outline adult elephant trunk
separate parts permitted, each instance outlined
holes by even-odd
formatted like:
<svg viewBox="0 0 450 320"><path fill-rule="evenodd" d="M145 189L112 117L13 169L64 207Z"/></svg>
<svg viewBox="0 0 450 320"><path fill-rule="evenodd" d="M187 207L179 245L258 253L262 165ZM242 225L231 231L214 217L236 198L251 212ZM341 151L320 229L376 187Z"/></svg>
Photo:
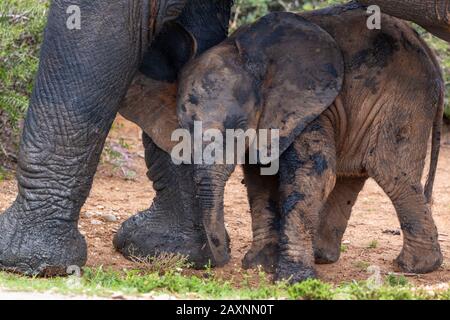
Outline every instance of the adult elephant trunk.
<svg viewBox="0 0 450 320"><path fill-rule="evenodd" d="M214 260L210 262L215 266L222 266L226 264L230 258L229 237L225 228L224 215L224 194L226 183L234 170L235 166L231 165L195 165L194 170L194 180L196 187L196 196L206 234L208 247Z"/></svg>
<svg viewBox="0 0 450 320"><path fill-rule="evenodd" d="M450 42L450 0L357 0L361 3L367 5L376 5L380 6L382 12L399 18L417 23L435 35L449 42Z"/></svg>
<svg viewBox="0 0 450 320"><path fill-rule="evenodd" d="M80 210L91 188L94 175L106 137L122 100L140 62L146 44L148 15L147 0L96 1L80 0L53 0L41 52L39 69L25 123L21 142L18 165L19 194L12 207L0 216L0 267L28 274L65 273L65 268L72 265L83 266L86 260L86 246L83 236L78 232L77 225ZM76 28L76 19L81 23Z"/></svg>

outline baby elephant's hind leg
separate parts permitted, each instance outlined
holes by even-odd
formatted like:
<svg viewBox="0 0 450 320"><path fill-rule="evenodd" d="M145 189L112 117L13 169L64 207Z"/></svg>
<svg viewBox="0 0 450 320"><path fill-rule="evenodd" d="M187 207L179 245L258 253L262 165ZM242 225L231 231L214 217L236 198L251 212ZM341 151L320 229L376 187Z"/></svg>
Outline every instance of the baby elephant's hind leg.
<svg viewBox="0 0 450 320"><path fill-rule="evenodd" d="M366 178L338 178L334 189L329 196L325 205L319 215L319 226L314 238L314 251L316 263L321 264L334 263L340 258L340 250L342 238L345 232L351 213L353 207L356 202L357 198L365 183Z"/></svg>
<svg viewBox="0 0 450 320"><path fill-rule="evenodd" d="M406 178L392 183L393 177L398 178L391 175L387 178L376 177L376 180L388 195L392 201L398 216L403 234L403 248L395 263L402 271L413 273L427 273L436 270L441 265L443 260L438 239L438 234L436 226L432 217L430 206L426 202L422 185L419 179L412 181Z"/></svg>
<svg viewBox="0 0 450 320"><path fill-rule="evenodd" d="M403 248L395 263L403 272L420 273L426 273L436 270L441 265L443 260L438 239L438 232L432 216L430 205L426 201L421 180L427 151L428 135L432 120L433 113L426 113L428 119L415 109L412 103L409 108L398 117L391 117L384 119L377 142L367 161L367 171L375 180L390 198L397 212L403 234Z"/></svg>

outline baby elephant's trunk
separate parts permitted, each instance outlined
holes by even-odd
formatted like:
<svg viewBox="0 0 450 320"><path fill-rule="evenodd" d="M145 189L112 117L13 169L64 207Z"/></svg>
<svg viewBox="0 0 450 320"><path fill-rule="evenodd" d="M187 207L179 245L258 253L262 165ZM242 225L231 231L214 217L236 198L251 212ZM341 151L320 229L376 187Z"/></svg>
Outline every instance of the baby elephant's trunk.
<svg viewBox="0 0 450 320"><path fill-rule="evenodd" d="M226 183L233 171L234 167L223 165L196 165L194 171L194 179L196 187L196 201L198 201L203 223L207 237L207 243L214 260L210 262L214 266L222 266L229 261L229 238L225 228L224 217L224 193Z"/></svg>

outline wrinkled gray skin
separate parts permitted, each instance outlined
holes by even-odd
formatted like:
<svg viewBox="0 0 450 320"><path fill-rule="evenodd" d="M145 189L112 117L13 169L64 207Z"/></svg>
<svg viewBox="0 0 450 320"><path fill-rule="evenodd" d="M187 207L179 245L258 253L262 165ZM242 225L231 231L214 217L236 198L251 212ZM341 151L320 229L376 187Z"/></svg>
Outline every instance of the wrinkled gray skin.
<svg viewBox="0 0 450 320"><path fill-rule="evenodd" d="M84 266L87 255L86 241L77 228L80 210L90 191L94 175L105 140L119 107L136 72L141 67L143 74L174 82L179 67L185 62L184 43L177 47L178 36L168 38L176 43L164 44L164 40L159 40L161 52L145 58L149 43L157 33L179 16L177 22L197 39L197 53L220 42L226 35L231 0L207 1L161 0L150 10L149 0L70 0L54 0L51 6L35 85L25 123L21 142L17 176L19 193L13 204L0 218L0 268L31 275L46 275L65 274L68 266ZM153 145L149 137L144 137L150 178L154 180L157 197L151 209L126 222L116 240L116 246L124 252L137 241L137 254L160 250L188 252L201 264L208 255L201 251L201 232L197 232L189 215L192 206L190 169L183 167L173 168L164 153ZM82 16L81 30L66 29L67 9L69 5L79 5ZM174 194L185 194L185 206L174 205ZM152 69L153 60L157 67Z"/></svg>
<svg viewBox="0 0 450 320"><path fill-rule="evenodd" d="M276 176L259 176L259 166L243 166L252 214L254 241L244 260L244 267L262 266L276 268L276 277L297 282L315 276L314 262L329 263L338 260L340 242L345 231L352 207L367 178L371 177L382 187L395 206L404 236L403 248L395 262L405 272L424 273L436 270L443 263L438 236L429 205L439 152L439 136L443 113L444 85L438 62L430 49L405 22L383 15L383 29L367 30L365 8L355 3L300 14L273 13L238 31L226 40L186 66L180 78L177 111L182 127L192 130L194 121L202 121L204 131L217 128L225 138L225 129L280 129L280 170ZM210 248L217 262L227 258L226 230L223 221L223 202L224 188L234 165L194 165L194 180ZM424 170L428 139L433 127L433 140L429 176L426 187L422 187L421 178Z"/></svg>
<svg viewBox="0 0 450 320"><path fill-rule="evenodd" d="M415 22L433 34L450 43L450 0L359 0L357 1L365 5L378 5L383 13L402 19Z"/></svg>

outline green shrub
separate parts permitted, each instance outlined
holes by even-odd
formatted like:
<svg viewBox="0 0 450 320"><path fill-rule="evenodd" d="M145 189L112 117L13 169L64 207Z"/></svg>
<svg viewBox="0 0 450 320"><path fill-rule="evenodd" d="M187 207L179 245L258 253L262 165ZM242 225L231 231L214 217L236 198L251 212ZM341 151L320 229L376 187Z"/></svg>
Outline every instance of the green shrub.
<svg viewBox="0 0 450 320"><path fill-rule="evenodd" d="M16 126L18 122L22 117L28 105L28 100L32 90L33 81L38 65L40 45L43 39L43 31L45 24L49 0L1 0L0 6L0 109L5 111L13 126Z"/></svg>
<svg viewBox="0 0 450 320"><path fill-rule="evenodd" d="M291 299L319 300L331 300L333 297L332 285L328 284L316 279L309 279L307 280L293 285L287 288L288 294Z"/></svg>
<svg viewBox="0 0 450 320"><path fill-rule="evenodd" d="M406 277L402 275L396 275L390 274L386 277L385 282L386 284L393 287L398 286L406 286L408 285L408 281Z"/></svg>

